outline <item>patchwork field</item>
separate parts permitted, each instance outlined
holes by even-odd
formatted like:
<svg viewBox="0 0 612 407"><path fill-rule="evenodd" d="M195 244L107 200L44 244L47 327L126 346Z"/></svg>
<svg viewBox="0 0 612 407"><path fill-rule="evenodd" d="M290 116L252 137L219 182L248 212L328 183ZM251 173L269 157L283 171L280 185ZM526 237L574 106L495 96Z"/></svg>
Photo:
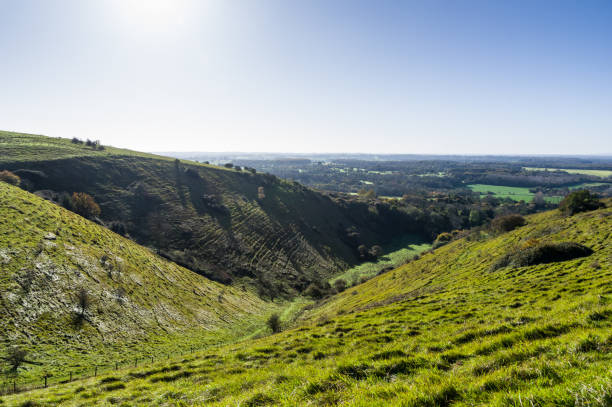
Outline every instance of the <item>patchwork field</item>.
<svg viewBox="0 0 612 407"><path fill-rule="evenodd" d="M499 198L508 198L517 201L521 201L530 202L534 198L534 193L530 192L529 188L504 186L480 184L471 184L467 186L473 191L485 195L490 193ZM550 196L545 196L544 199L548 202L553 203L557 203L561 201L562 197Z"/></svg>
<svg viewBox="0 0 612 407"><path fill-rule="evenodd" d="M197 353L144 368L126 369L113 374L3 398L6 406L31 405L164 405L261 406L265 405L438 406L607 406L612 404L612 249L612 208L563 218L557 210L529 217L527 225L500 236L481 234L456 241L329 299L301 316L301 326L275 335ZM493 267L497 260L513 249L557 242L576 242L594 250L588 257L522 267Z"/></svg>
<svg viewBox="0 0 612 407"><path fill-rule="evenodd" d="M604 178L612 176L612 170L603 170L581 169L571 169L549 168L525 167L524 166L524 170L531 171L561 171L566 172L570 174L580 174L600 177Z"/></svg>

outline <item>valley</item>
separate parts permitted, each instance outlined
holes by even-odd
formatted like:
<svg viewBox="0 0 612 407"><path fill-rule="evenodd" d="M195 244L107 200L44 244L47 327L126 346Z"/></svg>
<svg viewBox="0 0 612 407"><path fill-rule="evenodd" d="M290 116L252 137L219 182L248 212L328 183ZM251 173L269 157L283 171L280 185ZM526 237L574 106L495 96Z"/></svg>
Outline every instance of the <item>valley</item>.
<svg viewBox="0 0 612 407"><path fill-rule="evenodd" d="M534 194L528 188L475 185L475 193L492 193L479 197L435 191L425 199L416 193L393 199L316 190L251 169L221 167L61 139L5 132L0 134L1 167L6 182L0 182L1 339L3 354L2 405L307 405L487 405L510 406L527 400L535 405L573 405L578 399L602 407L610 400L612 269L610 200L594 201L570 214L549 198L542 204L524 202Z"/></svg>

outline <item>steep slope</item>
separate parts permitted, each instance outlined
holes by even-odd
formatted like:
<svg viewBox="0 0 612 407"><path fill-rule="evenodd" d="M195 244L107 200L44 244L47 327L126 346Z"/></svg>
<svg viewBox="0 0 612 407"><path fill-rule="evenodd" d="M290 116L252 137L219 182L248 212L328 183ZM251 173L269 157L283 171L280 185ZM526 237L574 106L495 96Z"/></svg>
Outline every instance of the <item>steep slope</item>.
<svg viewBox="0 0 612 407"><path fill-rule="evenodd" d="M41 136L0 132L0 169L9 169L22 177L24 187L41 195L61 202L63 193L85 192L93 196L102 209L101 221L125 226L130 237L139 243L157 249L160 254L205 276L226 283L246 279L257 286L262 294L273 297L279 294L292 295L306 288L311 282L324 279L358 261L357 247L361 244L369 246L386 243L395 237L422 231L422 225L407 213L387 205L339 201L294 183L280 180L274 176L234 170L117 149L109 147L102 151L64 139L53 139Z"/></svg>
<svg viewBox="0 0 612 407"><path fill-rule="evenodd" d="M43 365L30 365L21 380L39 376L43 369L50 373L65 374L72 365L75 373L94 364L108 366L135 357L195 346L199 348L228 336L230 330L246 329L249 324L262 323L263 315L273 308L251 293L224 286L185 269L154 254L149 250L69 211L13 186L0 182L0 337L1 357L14 345L30 351L29 359Z"/></svg>
<svg viewBox="0 0 612 407"><path fill-rule="evenodd" d="M109 376L4 399L6 405L34 402L69 405L161 405L176 404L257 406L261 405L442 406L612 406L612 264L612 207L565 218L555 211L529 217L527 225L502 236L474 236L456 241L397 269L352 288L310 312L301 327L275 335L160 364L154 368L125 371ZM513 248L568 241L588 246L594 252L586 257L523 267L493 267L497 260Z"/></svg>

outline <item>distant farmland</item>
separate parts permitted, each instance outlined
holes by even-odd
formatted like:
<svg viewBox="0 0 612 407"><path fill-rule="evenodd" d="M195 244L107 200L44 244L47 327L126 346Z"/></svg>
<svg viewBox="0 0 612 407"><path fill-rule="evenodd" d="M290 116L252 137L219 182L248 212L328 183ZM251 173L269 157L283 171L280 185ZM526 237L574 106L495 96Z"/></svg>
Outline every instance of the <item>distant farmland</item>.
<svg viewBox="0 0 612 407"><path fill-rule="evenodd" d="M523 201L528 202L532 200L534 196L534 193L530 192L528 188L522 187L516 187L480 184L471 184L467 186L473 191L485 195L490 193L499 198L509 198L516 201ZM544 198L547 202L558 203L563 198L558 196L545 196Z"/></svg>
<svg viewBox="0 0 612 407"><path fill-rule="evenodd" d="M566 172L570 174L578 174L594 176L605 178L606 177L612 176L612 170L605 170L583 169L567 169L549 168L527 167L522 167L528 171L561 171Z"/></svg>

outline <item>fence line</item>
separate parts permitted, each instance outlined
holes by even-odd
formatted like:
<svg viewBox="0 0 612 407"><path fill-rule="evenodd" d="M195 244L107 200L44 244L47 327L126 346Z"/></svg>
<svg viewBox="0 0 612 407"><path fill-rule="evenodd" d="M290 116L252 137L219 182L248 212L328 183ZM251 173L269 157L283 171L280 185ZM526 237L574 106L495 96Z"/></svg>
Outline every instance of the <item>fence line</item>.
<svg viewBox="0 0 612 407"><path fill-rule="evenodd" d="M143 356L137 357L112 364L94 365L90 365L88 368L72 370L60 376L44 375L40 376L38 380L34 381L31 380L23 384L19 384L18 377L9 378L7 375L4 382L0 386L0 396L4 396L21 393L34 390L42 389L79 380L87 379L115 371L131 369L141 366L147 366L163 360L169 360L173 357L183 357L186 353L183 351L178 353L172 352L161 354L166 357L158 357L156 360L154 355ZM192 354L197 351L208 349L216 345L210 345L204 348L200 348L190 347L188 354ZM59 379L53 383L51 379L56 377Z"/></svg>

